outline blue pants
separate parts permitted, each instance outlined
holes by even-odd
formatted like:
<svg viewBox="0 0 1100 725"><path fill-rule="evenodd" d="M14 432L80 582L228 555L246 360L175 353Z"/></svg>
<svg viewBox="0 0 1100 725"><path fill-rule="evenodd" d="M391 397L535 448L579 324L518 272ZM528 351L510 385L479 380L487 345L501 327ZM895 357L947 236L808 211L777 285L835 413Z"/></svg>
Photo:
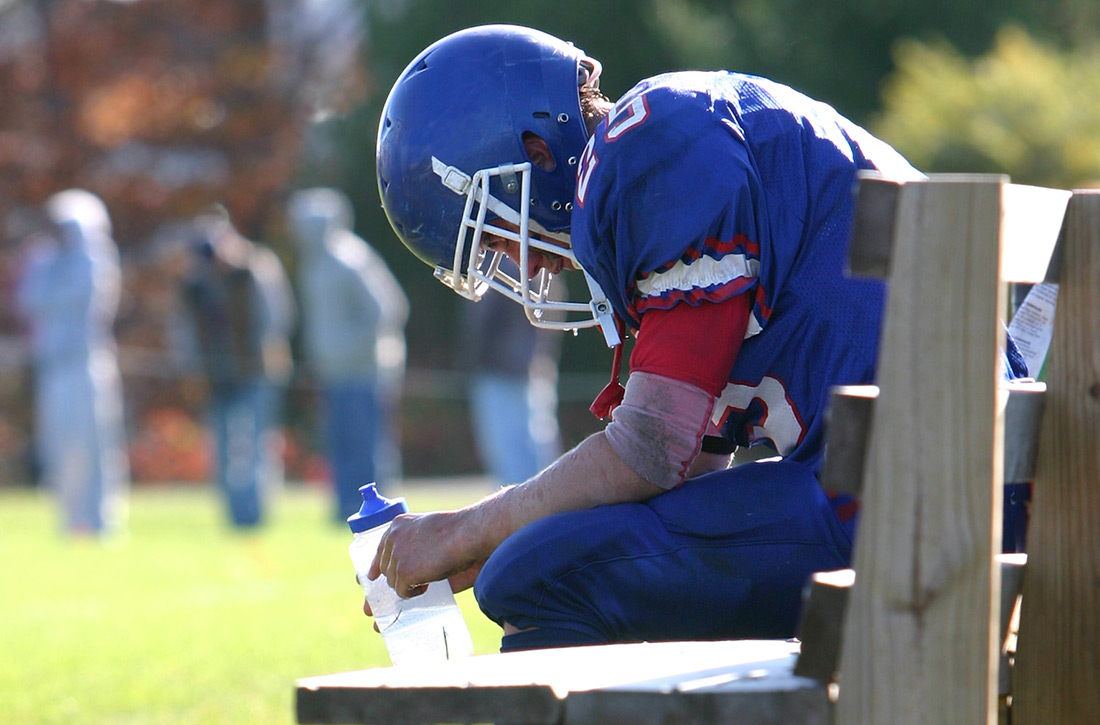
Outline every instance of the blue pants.
<svg viewBox="0 0 1100 725"><path fill-rule="evenodd" d="M486 562L475 584L475 597L488 618L526 630L503 638L502 651L584 644L685 639L780 638L795 636L804 584L813 572L849 567L854 521L842 525L810 469L789 461L751 463L692 479L675 489L641 503L626 503L555 515L533 523L507 539Z"/></svg>
<svg viewBox="0 0 1100 725"><path fill-rule="evenodd" d="M113 355L105 351L94 351L87 361L79 359L52 365L43 364L37 369L35 398L37 449L45 481L53 491L61 506L66 532L82 534L104 534L120 529L125 523L125 503L129 493L129 467L123 422L122 393L117 364Z"/></svg>
<svg viewBox="0 0 1100 725"><path fill-rule="evenodd" d="M274 417L276 391L273 385L262 379L236 385L215 387L210 400L210 423L215 438L218 485L225 498L231 523L237 527L254 527L264 522L266 490L278 476L279 466L275 459L270 439Z"/></svg>
<svg viewBox="0 0 1100 725"><path fill-rule="evenodd" d="M482 373L474 375L470 389L472 418L475 425L475 438L481 459L491 475L501 484L521 483L554 461L561 454L560 437L557 422L557 402L553 386L524 376Z"/></svg>
<svg viewBox="0 0 1100 725"><path fill-rule="evenodd" d="M335 516L340 522L360 510L363 500L358 489L365 484L376 482L380 491L385 491L385 482L377 481L376 458L379 448L379 439L384 426L376 379L335 383L327 385L323 395L328 456L331 467L334 490Z"/></svg>

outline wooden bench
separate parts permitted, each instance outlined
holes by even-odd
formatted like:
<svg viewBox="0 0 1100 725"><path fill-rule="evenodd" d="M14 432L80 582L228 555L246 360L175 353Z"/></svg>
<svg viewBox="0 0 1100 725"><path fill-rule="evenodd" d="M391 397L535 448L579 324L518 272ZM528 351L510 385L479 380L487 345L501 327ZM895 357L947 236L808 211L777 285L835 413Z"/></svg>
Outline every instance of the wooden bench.
<svg viewBox="0 0 1100 725"><path fill-rule="evenodd" d="M656 723L992 722L1011 713L1013 723L1100 721L1100 452L1100 192L1065 192L1012 185L998 176L951 176L901 184L866 178L861 184L851 251L851 273L885 275L890 282L876 387L838 391L829 427L824 483L860 482L864 511L852 571L817 575L807 591L800 641L683 642L601 646L482 656L423 668L384 668L302 679L296 687L299 723L404 722ZM1061 286L1047 382L1006 396L997 378L1008 282L1054 279L1061 262ZM1004 471L1028 471L1037 439L1027 574L1020 578L1019 557L996 564L1000 545L999 516ZM1014 668L1009 669L1014 618L1020 621Z"/></svg>

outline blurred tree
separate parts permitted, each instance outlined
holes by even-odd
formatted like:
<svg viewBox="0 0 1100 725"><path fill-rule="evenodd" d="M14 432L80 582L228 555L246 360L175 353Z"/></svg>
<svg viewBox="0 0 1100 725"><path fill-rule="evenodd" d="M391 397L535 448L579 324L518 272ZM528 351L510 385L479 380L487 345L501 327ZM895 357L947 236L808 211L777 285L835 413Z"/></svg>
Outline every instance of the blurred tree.
<svg viewBox="0 0 1100 725"><path fill-rule="evenodd" d="M283 201L296 173L303 132L311 116L347 110L360 101L365 71L360 56L362 33L360 0L161 0L147 2L0 0L0 235L0 284L0 295L7 295L20 271L22 243L39 227L33 212L50 194L72 186L88 189L107 203L124 263L125 293L116 331L123 354L129 415L140 422L148 408L187 399L159 356L139 354L162 348L164 301L174 291L173 280L149 262L170 221L187 218L215 202L225 205L237 226L249 237L264 239L281 223ZM9 305L0 304L0 343L16 351L17 324ZM0 356L0 392L10 389L19 369L19 355ZM25 411L25 398L11 405Z"/></svg>
<svg viewBox="0 0 1100 725"><path fill-rule="evenodd" d="M122 248L144 241L164 219L192 214L212 202L222 202L243 231L257 236L265 227L271 203L286 193L297 159L302 127L321 104L352 105L359 97L349 91L359 84L358 37L346 42L329 28L316 28L320 8L338 7L342 13L334 25L337 29L359 28L345 0L305 3L298 0L240 0L231 4L209 0L161 0L157 2L34 2L11 0L0 7L0 142L0 217L18 204L36 204L50 193L69 186L85 187L106 200Z"/></svg>
<svg viewBox="0 0 1100 725"><path fill-rule="evenodd" d="M902 151L914 163L926 171L1008 173L1015 182L1063 187L1100 184L1100 43L1072 53L1035 40L1018 27L1002 30L989 54L969 60L943 41L899 43L896 56L898 69L884 91L885 108L872 125L875 131Z"/></svg>

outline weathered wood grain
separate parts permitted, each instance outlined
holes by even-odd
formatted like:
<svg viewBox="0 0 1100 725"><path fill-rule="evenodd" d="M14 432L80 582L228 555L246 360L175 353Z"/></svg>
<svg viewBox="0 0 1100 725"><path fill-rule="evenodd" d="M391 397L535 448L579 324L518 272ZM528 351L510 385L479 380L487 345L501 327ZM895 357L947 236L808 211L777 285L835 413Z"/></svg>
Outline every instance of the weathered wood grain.
<svg viewBox="0 0 1100 725"><path fill-rule="evenodd" d="M861 526L855 552L856 582L849 600L840 670L839 722L852 723L923 722L946 723L994 723L996 716L997 641L995 592L1000 574L991 564L1000 546L999 529L993 527L993 511L1000 510L1002 451L997 412L998 350L1004 336L998 318L1006 292L999 278L1003 176L971 176L905 183L900 190L878 371L879 391L868 445Z"/></svg>
<svg viewBox="0 0 1100 725"><path fill-rule="evenodd" d="M1028 538L1029 561L1024 584L1014 690L1013 723L1100 724L1100 470L1100 190L1076 191L1068 207L1055 324L1047 368L1047 390Z"/></svg>

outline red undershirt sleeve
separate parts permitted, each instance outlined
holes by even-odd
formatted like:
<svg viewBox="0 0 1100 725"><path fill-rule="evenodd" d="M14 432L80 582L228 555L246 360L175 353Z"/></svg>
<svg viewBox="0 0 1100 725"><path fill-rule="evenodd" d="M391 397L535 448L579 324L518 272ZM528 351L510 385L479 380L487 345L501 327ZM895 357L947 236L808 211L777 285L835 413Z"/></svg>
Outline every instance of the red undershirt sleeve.
<svg viewBox="0 0 1100 725"><path fill-rule="evenodd" d="M744 293L718 303L701 302L697 307L682 303L667 310L650 309L643 315L635 346L630 359L630 372L647 372L693 384L714 396L720 395L725 386L747 330L751 308L751 294Z"/></svg>
<svg viewBox="0 0 1100 725"><path fill-rule="evenodd" d="M703 303L697 307L680 304L670 310L649 310L645 313L631 360L631 371L623 401L612 413L612 419L605 430L608 442L624 462L643 478L665 489L681 484L706 435L718 435L709 419L715 399L725 386L748 324L749 303L747 294L719 303Z"/></svg>

